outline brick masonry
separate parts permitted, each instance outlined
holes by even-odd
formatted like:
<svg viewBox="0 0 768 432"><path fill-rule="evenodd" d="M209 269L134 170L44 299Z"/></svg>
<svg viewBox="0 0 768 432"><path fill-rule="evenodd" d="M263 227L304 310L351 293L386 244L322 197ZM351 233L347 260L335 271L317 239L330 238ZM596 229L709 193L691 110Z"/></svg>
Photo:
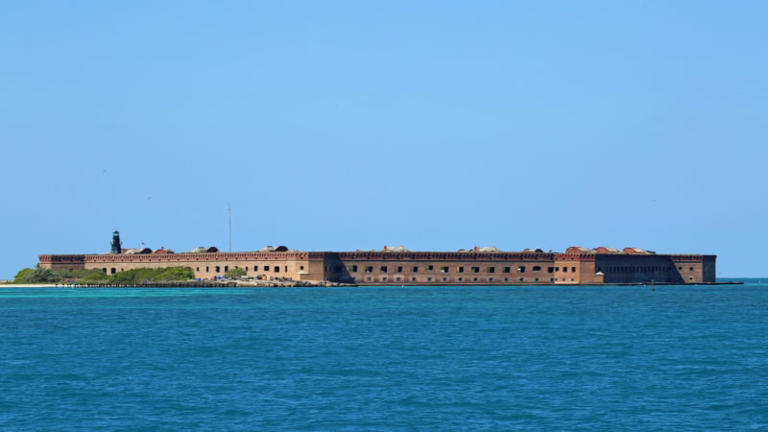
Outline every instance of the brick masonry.
<svg viewBox="0 0 768 432"><path fill-rule="evenodd" d="M298 281L326 281L378 285L442 285L447 284L476 285L547 284L676 283L686 284L715 282L715 255L671 255L647 253L642 254L621 252L597 253L486 252L288 252L177 253L40 255L39 264L43 268L62 269L100 269L108 275L132 269L180 266L192 268L197 278L208 280L224 275L229 269L242 268L251 276L261 276L265 278L286 278Z"/></svg>

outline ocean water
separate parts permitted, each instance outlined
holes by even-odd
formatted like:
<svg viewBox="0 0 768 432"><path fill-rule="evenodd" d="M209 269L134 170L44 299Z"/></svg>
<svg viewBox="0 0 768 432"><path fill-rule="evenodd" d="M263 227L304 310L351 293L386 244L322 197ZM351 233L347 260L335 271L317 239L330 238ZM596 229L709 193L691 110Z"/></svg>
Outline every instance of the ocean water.
<svg viewBox="0 0 768 432"><path fill-rule="evenodd" d="M246 289L66 289L0 288L0 431L244 431L267 430L316 431L445 431L468 430L677 431L768 430L768 283L752 280L741 286L591 287L417 287Z"/></svg>

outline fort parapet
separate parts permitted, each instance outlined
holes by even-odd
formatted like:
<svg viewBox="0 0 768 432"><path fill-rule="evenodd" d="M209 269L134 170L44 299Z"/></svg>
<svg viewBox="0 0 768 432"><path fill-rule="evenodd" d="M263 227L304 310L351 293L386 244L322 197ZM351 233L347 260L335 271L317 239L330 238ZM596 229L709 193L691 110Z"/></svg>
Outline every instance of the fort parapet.
<svg viewBox="0 0 768 432"><path fill-rule="evenodd" d="M691 284L715 282L715 255L686 255L658 254L630 248L621 251L605 248L588 249L573 247L563 253L478 251L437 252L383 251L327 252L284 251L254 252L197 252L181 253L163 252L127 254L121 253L99 254L39 255L39 265L44 268L59 269L100 269L106 274L113 274L131 269L179 266L191 268L200 280L213 280L236 268L243 269L247 275L265 279L282 278L298 281L323 281L369 285L447 285L580 284L662 283Z"/></svg>

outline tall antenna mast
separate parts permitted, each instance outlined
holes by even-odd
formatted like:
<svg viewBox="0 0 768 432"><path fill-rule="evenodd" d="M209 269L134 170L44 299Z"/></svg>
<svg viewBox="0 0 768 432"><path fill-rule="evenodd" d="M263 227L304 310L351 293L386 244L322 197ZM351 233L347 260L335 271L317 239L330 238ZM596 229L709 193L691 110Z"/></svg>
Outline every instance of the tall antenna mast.
<svg viewBox="0 0 768 432"><path fill-rule="evenodd" d="M232 252L232 235L231 214L231 205L232 204L228 203L227 213L228 217L228 238L229 252Z"/></svg>

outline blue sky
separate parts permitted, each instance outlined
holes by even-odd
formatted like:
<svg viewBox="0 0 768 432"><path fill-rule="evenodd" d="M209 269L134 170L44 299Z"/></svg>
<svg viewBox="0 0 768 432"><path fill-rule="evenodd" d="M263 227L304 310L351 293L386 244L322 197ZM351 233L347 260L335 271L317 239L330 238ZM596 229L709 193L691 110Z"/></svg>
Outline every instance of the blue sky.
<svg viewBox="0 0 768 432"><path fill-rule="evenodd" d="M226 206L233 208L233 248L252 251L268 244L307 250L355 250L402 244L413 250L452 250L490 244L509 251L530 248L562 250L569 246L636 246L663 252L718 253L718 276L768 276L763 254L768 241L766 185L768 122L768 3L687 1L485 2L176 2L9 2L0 5L0 124L2 200L0 278L11 278L19 268L35 265L39 253L107 252L112 229L120 229L125 246L169 247L181 252L202 244L226 248Z"/></svg>

